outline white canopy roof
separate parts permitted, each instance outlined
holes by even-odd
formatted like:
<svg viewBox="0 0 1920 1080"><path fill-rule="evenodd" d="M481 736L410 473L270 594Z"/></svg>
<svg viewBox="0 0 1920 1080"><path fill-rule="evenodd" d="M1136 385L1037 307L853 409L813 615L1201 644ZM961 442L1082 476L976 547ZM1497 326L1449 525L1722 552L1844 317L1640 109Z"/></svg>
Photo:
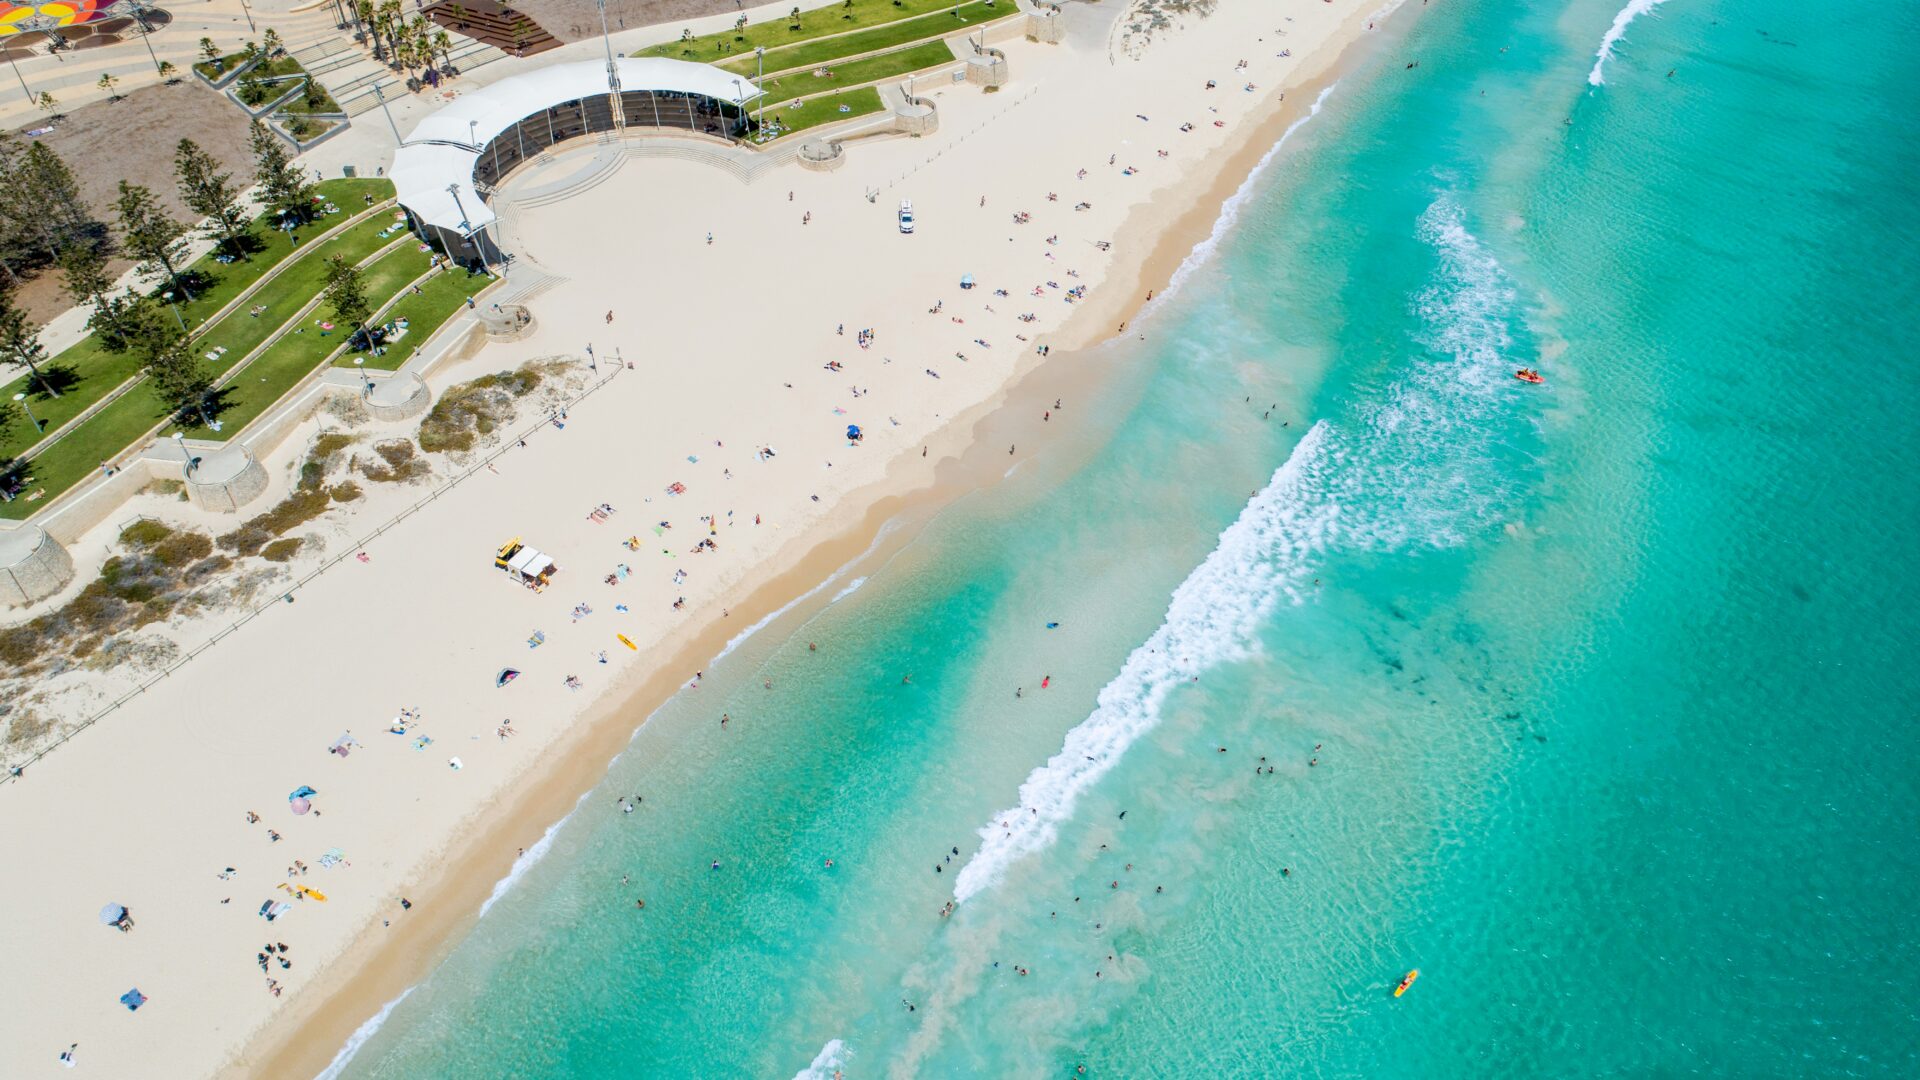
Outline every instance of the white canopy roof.
<svg viewBox="0 0 1920 1080"><path fill-rule="evenodd" d="M495 221L495 216L472 188L472 173L480 152L492 139L526 117L561 104L607 93L605 61L591 60L547 66L522 73L465 94L420 121L397 152L390 175L396 186L399 202L425 223L459 232L463 219L471 231ZM622 89L690 93L738 104L757 98L761 93L749 80L710 65L660 58L617 58L615 62ZM456 186L458 198L447 189Z"/></svg>
<svg viewBox="0 0 1920 1080"><path fill-rule="evenodd" d="M536 549L525 547L509 562L510 569L527 577L537 577L553 567L553 560Z"/></svg>

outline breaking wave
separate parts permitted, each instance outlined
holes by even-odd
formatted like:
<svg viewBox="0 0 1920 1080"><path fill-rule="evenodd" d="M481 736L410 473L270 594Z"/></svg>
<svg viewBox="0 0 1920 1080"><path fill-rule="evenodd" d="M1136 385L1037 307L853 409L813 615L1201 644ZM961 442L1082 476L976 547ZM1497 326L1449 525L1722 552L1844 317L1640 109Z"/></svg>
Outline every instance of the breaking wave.
<svg viewBox="0 0 1920 1080"><path fill-rule="evenodd" d="M1067 733L1060 751L1030 773L1019 789L1018 802L979 830L981 846L956 876L954 898L962 904L998 883L1016 862L1051 845L1081 796L1116 765L1129 746L1158 724L1166 696L1212 668L1251 655L1268 617L1281 602L1297 603L1328 552L1414 550L1458 545L1493 521L1517 482L1495 458L1512 385L1516 291L1504 268L1466 227L1461 207L1444 195L1421 216L1415 233L1435 254L1432 281L1411 298L1422 329L1417 351L1383 392L1361 401L1339 422L1319 420L1219 538L1215 549L1173 593L1164 621L1099 693L1093 713Z"/></svg>
<svg viewBox="0 0 1920 1080"><path fill-rule="evenodd" d="M1621 39L1626 29L1636 18L1651 11L1666 0L1632 0L1616 14L1612 23L1604 35L1596 52L1595 62L1586 79L1591 86L1600 86L1604 84L1603 69L1612 56L1613 48Z"/></svg>

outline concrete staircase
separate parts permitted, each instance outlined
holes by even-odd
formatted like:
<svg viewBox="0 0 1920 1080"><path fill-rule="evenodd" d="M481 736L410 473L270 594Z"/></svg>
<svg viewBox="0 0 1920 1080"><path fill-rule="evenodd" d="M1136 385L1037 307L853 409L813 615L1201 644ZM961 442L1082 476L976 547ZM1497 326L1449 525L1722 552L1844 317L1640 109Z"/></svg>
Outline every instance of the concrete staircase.
<svg viewBox="0 0 1920 1080"><path fill-rule="evenodd" d="M406 97L406 73L373 59L370 50L353 42L349 33L334 31L327 35L293 50L293 54L328 90L349 116L358 116L377 107L382 94L390 101ZM500 49L472 39L456 37L456 43L450 51L452 65L456 72L464 73L506 56Z"/></svg>

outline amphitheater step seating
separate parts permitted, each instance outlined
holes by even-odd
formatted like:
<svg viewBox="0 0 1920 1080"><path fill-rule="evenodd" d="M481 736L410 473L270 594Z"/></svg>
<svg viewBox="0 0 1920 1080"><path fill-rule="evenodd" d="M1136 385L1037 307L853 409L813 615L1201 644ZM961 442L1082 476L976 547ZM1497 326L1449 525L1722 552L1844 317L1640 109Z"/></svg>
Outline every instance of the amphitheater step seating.
<svg viewBox="0 0 1920 1080"><path fill-rule="evenodd" d="M529 17L491 0L440 0L424 9L427 17L450 31L495 47L510 55L530 56L558 47L561 43Z"/></svg>

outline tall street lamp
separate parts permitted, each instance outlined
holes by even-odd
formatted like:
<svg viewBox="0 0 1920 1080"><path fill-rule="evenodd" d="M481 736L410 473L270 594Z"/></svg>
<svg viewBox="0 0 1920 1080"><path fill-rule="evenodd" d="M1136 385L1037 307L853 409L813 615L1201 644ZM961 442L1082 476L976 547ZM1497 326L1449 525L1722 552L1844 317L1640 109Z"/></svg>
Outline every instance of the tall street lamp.
<svg viewBox="0 0 1920 1080"><path fill-rule="evenodd" d="M384 98L383 90L380 84L376 82L373 87L376 98L384 113L396 140L397 145L403 142L398 131L397 126L392 116L388 105Z"/></svg>
<svg viewBox="0 0 1920 1080"><path fill-rule="evenodd" d="M8 59L19 81L23 92L30 104L36 101L18 68L13 53L9 49L7 53Z"/></svg>
<svg viewBox="0 0 1920 1080"><path fill-rule="evenodd" d="M595 0L602 26L603 38L606 55L606 65L611 119L616 129L624 128L624 115L620 98L621 86L611 46L606 17L606 0Z"/></svg>
<svg viewBox="0 0 1920 1080"><path fill-rule="evenodd" d="M187 334L187 329L180 311L178 307L173 300L174 294L170 291L163 293L164 300L166 300L176 317L176 320L183 334Z"/></svg>
<svg viewBox="0 0 1920 1080"><path fill-rule="evenodd" d="M27 402L27 393L21 392L13 395L13 401L20 404L29 419L34 425L37 433L44 431L43 423L35 418Z"/></svg>

